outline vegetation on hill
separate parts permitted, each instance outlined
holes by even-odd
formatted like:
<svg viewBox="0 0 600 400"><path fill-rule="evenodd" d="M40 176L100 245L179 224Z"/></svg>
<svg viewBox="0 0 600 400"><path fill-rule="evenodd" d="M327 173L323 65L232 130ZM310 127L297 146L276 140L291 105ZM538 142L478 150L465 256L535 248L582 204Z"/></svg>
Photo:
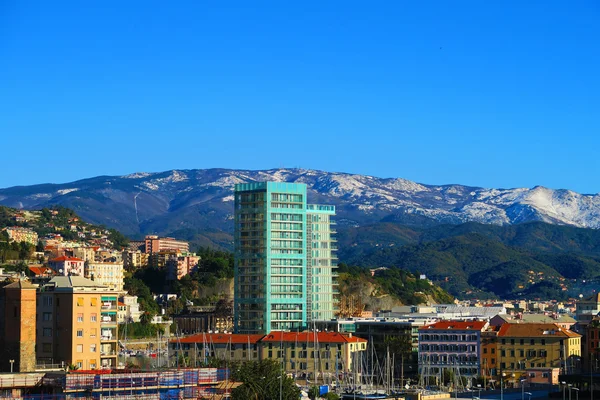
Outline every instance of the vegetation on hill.
<svg viewBox="0 0 600 400"><path fill-rule="evenodd" d="M419 243L395 246L394 239L399 231L395 229L387 230L387 236L377 228L380 240L385 237L385 244L369 248L363 245L357 246L340 258L362 266L383 266L421 272L455 296L464 297L517 297L522 296L563 299L568 296L569 279L592 279L600 277L600 232L590 230L533 223L507 227L490 226L470 223L457 226L437 227L409 235L410 228L403 227L398 240L405 244L407 236L414 238Z"/></svg>
<svg viewBox="0 0 600 400"><path fill-rule="evenodd" d="M370 309L386 307L376 300L388 295L403 304L448 303L454 301L453 297L438 286L425 279L420 279L418 273L414 274L398 268L376 270L372 276L370 269L365 267L349 266L340 262L338 270L339 275L338 279L340 294L344 296L356 295L361 296L361 300ZM366 288L369 295L365 295Z"/></svg>

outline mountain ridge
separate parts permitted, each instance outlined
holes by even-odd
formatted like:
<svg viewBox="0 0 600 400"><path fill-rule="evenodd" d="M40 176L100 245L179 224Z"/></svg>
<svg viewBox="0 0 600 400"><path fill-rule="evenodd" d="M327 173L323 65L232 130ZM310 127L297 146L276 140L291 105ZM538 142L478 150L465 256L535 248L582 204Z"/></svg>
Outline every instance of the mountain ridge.
<svg viewBox="0 0 600 400"><path fill-rule="evenodd" d="M308 199L310 203L336 204L338 225L359 226L383 221L415 226L431 226L472 222L497 225L511 225L533 221L600 229L600 195L582 194L566 189L551 189L540 186L531 188L491 189L456 184L440 185L423 184L400 178L379 178L374 176L293 168L280 168L265 170L253 170L214 168L201 169L172 170L152 173L140 172L119 176L104 175L61 184L43 184L0 189L0 204L12 207L30 209L59 205L71 208L88 220L115 228L131 236L141 236L148 233L168 234L182 230L195 230L206 237L203 244L227 245L230 241L222 238L214 241L208 231L232 233L233 186L238 183L270 180L305 183L309 192Z"/></svg>

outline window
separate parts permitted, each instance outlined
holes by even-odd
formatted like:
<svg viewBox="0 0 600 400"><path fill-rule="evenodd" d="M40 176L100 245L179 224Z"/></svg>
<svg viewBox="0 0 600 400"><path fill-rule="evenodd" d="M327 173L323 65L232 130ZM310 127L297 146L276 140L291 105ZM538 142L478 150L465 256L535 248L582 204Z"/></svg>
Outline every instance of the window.
<svg viewBox="0 0 600 400"><path fill-rule="evenodd" d="M96 344L90 344L90 352L95 353L96 351Z"/></svg>
<svg viewBox="0 0 600 400"><path fill-rule="evenodd" d="M83 322L84 317L83 313L78 313L77 316L77 322Z"/></svg>
<svg viewBox="0 0 600 400"><path fill-rule="evenodd" d="M541 344L544 345L546 344L546 340L545 339L541 339Z"/></svg>
<svg viewBox="0 0 600 400"><path fill-rule="evenodd" d="M93 307L97 306L97 298L91 298L91 306L95 306Z"/></svg>
<svg viewBox="0 0 600 400"><path fill-rule="evenodd" d="M549 373L547 372L543 372L542 375L543 378L549 378Z"/></svg>
<svg viewBox="0 0 600 400"><path fill-rule="evenodd" d="M50 312L44 312L42 316L43 316L43 321L52 321L52 313Z"/></svg>
<svg viewBox="0 0 600 400"><path fill-rule="evenodd" d="M535 345L535 339L531 339L530 341L530 345Z"/></svg>
<svg viewBox="0 0 600 400"><path fill-rule="evenodd" d="M42 336L47 337L52 337L52 328L43 328L43 332Z"/></svg>
<svg viewBox="0 0 600 400"><path fill-rule="evenodd" d="M90 322L97 322L97 315L96 313L92 313L91 316L90 320L92 321Z"/></svg>
<svg viewBox="0 0 600 400"><path fill-rule="evenodd" d="M78 297L77 300L77 305L78 307L82 307L84 304L84 298L82 297Z"/></svg>
<svg viewBox="0 0 600 400"><path fill-rule="evenodd" d="M52 344L50 343L43 343L42 346L42 351L46 353L48 353L52 352Z"/></svg>
<svg viewBox="0 0 600 400"><path fill-rule="evenodd" d="M82 344L78 344L76 347L77 354L78 353L83 353L83 346Z"/></svg>
<svg viewBox="0 0 600 400"><path fill-rule="evenodd" d="M96 360L90 360L89 365L90 365L90 369L94 369L98 368L96 366Z"/></svg>
<svg viewBox="0 0 600 400"><path fill-rule="evenodd" d="M91 338L95 338L97 334L97 329L95 328L91 328L90 331L90 336Z"/></svg>
<svg viewBox="0 0 600 400"><path fill-rule="evenodd" d="M77 330L77 337L83 337L83 330L81 329L82 330Z"/></svg>
<svg viewBox="0 0 600 400"><path fill-rule="evenodd" d="M530 372L529 375L530 378L535 378L536 375L535 372Z"/></svg>
<svg viewBox="0 0 600 400"><path fill-rule="evenodd" d="M79 369L83 368L83 362L82 360L78 360L76 363L76 364L78 368Z"/></svg>
<svg viewBox="0 0 600 400"><path fill-rule="evenodd" d="M52 306L53 304L53 297L48 295L44 295L46 296L43 296L43 305L46 306Z"/></svg>
<svg viewBox="0 0 600 400"><path fill-rule="evenodd" d="M484 354L487 354L487 348L484 348L483 351Z"/></svg>

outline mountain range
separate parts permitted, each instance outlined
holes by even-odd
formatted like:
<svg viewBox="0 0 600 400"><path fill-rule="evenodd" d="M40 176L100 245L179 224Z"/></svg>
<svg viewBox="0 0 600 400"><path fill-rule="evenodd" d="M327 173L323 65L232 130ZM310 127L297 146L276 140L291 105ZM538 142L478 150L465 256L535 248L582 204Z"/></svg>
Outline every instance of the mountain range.
<svg viewBox="0 0 600 400"><path fill-rule="evenodd" d="M501 225L510 225L533 221L590 228L600 228L600 194L592 195L581 194L568 190L555 190L542 187L507 189L491 189L459 185L427 185L400 178L378 178L372 176L301 169L279 169L266 170L201 169L132 174L123 176L100 176L63 184L44 184L0 189L0 204L16 208L35 209L56 205L71 208L88 221L117 229L135 238L150 233L196 238L200 243L229 247L232 232L233 188L236 183L263 181L301 182L308 185L308 202L332 204L337 207L337 223L342 226L358 226L380 222L393 222L411 226L427 227L443 224L460 224L466 222Z"/></svg>
<svg viewBox="0 0 600 400"><path fill-rule="evenodd" d="M116 229L133 238L153 233L189 240L193 245L231 250L233 225L233 188L236 183L263 181L301 182L308 185L308 202L336 205L340 261L353 265L399 267L414 273L423 273L456 296L484 295L513 296L526 295L557 298L583 290L600 290L600 287L579 287L579 280L600 280L600 196L538 187L530 189L489 189L459 185L426 185L398 178L388 178L300 169L278 169L259 171L220 169L176 170L158 173L138 173L122 176L101 176L63 184L47 184L0 189L0 204L17 208L38 209L60 205L72 209L86 221Z"/></svg>

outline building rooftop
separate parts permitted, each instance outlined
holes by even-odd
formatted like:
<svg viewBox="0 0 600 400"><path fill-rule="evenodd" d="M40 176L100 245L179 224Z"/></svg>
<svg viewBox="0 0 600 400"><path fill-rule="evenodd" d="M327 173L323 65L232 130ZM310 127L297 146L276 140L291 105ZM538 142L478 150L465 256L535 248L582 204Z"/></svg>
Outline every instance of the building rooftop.
<svg viewBox="0 0 600 400"><path fill-rule="evenodd" d="M262 342L296 342L301 343L305 342L334 343L348 343L367 342L367 340L360 338L335 332L313 332L309 331L301 332L288 332L276 331L268 334L261 339Z"/></svg>
<svg viewBox="0 0 600 400"><path fill-rule="evenodd" d="M219 333L202 333L178 339L171 340L170 343L196 343L219 344L255 344L264 337L264 335L258 334L241 334Z"/></svg>
<svg viewBox="0 0 600 400"><path fill-rule="evenodd" d="M108 289L107 287L99 283L83 277L79 276L55 276L47 283L57 288L67 288L82 287L99 288L103 288Z"/></svg>
<svg viewBox="0 0 600 400"><path fill-rule="evenodd" d="M6 289L37 289L37 286L25 280L19 280L17 281L12 283L4 287Z"/></svg>
<svg viewBox="0 0 600 400"><path fill-rule="evenodd" d="M85 261L81 259L76 257L63 256L50 260L50 262L56 262L69 261L74 261L81 262Z"/></svg>
<svg viewBox="0 0 600 400"><path fill-rule="evenodd" d="M489 324L485 321L461 321L443 320L430 325L419 328L420 331L431 330L464 330L481 331Z"/></svg>
<svg viewBox="0 0 600 400"><path fill-rule="evenodd" d="M500 337L547 337L551 336L558 337L578 338L582 336L567 329L562 328L554 323L532 323L516 324L508 323L502 325L499 330L498 335Z"/></svg>

